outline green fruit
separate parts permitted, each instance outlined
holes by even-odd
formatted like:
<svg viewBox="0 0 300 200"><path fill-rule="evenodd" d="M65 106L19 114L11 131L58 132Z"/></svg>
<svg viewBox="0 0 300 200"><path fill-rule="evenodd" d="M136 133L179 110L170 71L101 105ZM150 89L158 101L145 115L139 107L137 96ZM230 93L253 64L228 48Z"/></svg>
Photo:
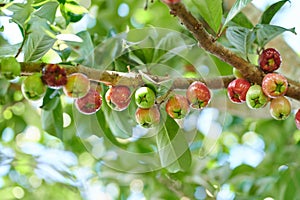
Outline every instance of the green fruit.
<svg viewBox="0 0 300 200"><path fill-rule="evenodd" d="M138 107L142 108L147 109L153 106L155 102L156 97L154 91L148 87L142 87L138 89L137 89L135 93L135 101Z"/></svg>
<svg viewBox="0 0 300 200"><path fill-rule="evenodd" d="M19 63L16 59L17 58L11 57L4 57L6 58L2 58L1 63L1 73L5 78L9 79L13 79L20 75L21 71L21 67Z"/></svg>
<svg viewBox="0 0 300 200"><path fill-rule="evenodd" d="M21 89L23 94L26 99L34 101L41 99L44 95L46 91L46 87L43 82L41 78L42 75L40 73L36 73L29 76L23 81Z"/></svg>
<svg viewBox="0 0 300 200"><path fill-rule="evenodd" d="M158 106L154 106L148 109L138 108L137 109L135 115L136 121L138 124L145 128L150 128L158 124L159 124L160 120L160 113L158 108L156 107Z"/></svg>
<svg viewBox="0 0 300 200"><path fill-rule="evenodd" d="M246 96L246 103L249 108L253 109L257 109L265 106L268 102L269 98L264 94L260 85L252 85L248 90Z"/></svg>
<svg viewBox="0 0 300 200"><path fill-rule="evenodd" d="M286 97L282 96L276 98L271 100L270 107L270 113L273 118L277 120L283 120L287 119L291 112L291 105L289 101Z"/></svg>
<svg viewBox="0 0 300 200"><path fill-rule="evenodd" d="M63 90L66 96L73 98L79 98L83 97L89 92L90 88L90 81L87 76L81 73L73 73L67 77L67 81L66 85L63 86Z"/></svg>

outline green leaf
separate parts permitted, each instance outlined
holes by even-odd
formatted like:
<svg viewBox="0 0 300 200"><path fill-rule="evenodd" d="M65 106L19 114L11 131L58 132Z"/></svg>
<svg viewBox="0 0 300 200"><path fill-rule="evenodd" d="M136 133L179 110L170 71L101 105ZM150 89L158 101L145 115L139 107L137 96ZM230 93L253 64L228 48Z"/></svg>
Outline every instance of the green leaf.
<svg viewBox="0 0 300 200"><path fill-rule="evenodd" d="M55 136L61 139L63 139L63 111L62 106L60 101L59 101L54 109L47 111L49 110L42 110L41 116L42 122L42 126L43 130L44 130L50 134Z"/></svg>
<svg viewBox="0 0 300 200"><path fill-rule="evenodd" d="M0 96L2 96L6 95L7 92L10 85L10 82L5 78L1 76L0 77L0 86L1 84L0 91Z"/></svg>
<svg viewBox="0 0 300 200"><path fill-rule="evenodd" d="M53 45L56 40L55 40L52 32L50 28L47 23L47 20L36 16L30 19L30 27L28 31L29 33L28 37L26 39L24 47L24 58L26 62L39 60L44 54L46 54Z"/></svg>
<svg viewBox="0 0 300 200"><path fill-rule="evenodd" d="M260 47L264 47L267 43L277 36L281 34L286 31L289 31L295 34L296 34L295 29L296 28L292 28L288 29L278 26L265 24L258 24L254 29L254 31L256 35L256 41Z"/></svg>
<svg viewBox="0 0 300 200"><path fill-rule="evenodd" d="M209 55L210 57L217 67L219 72L221 73L219 74L224 76L227 75L232 75L232 66L225 62L221 60L217 57L211 54Z"/></svg>
<svg viewBox="0 0 300 200"><path fill-rule="evenodd" d="M29 18L33 10L33 9L30 3L24 4L19 3L15 3L8 7L8 10L12 11L14 13L12 17L13 21L17 23L18 25L24 29L24 26L26 22Z"/></svg>
<svg viewBox="0 0 300 200"><path fill-rule="evenodd" d="M222 27L223 30L227 25L241 10L247 6L247 4L251 2L253 0L236 0L236 1L230 10L227 16L223 25L223 29Z"/></svg>
<svg viewBox="0 0 300 200"><path fill-rule="evenodd" d="M66 41L66 43L72 47L73 47L73 50L77 52L78 56L78 57L75 61L76 63L80 63L86 66L93 67L95 58L94 55L94 46L90 35L88 31L83 31L76 34L78 37L82 39L82 42L76 42Z"/></svg>
<svg viewBox="0 0 300 200"><path fill-rule="evenodd" d="M247 17L246 15L241 12L239 13L233 18L231 22L233 22L235 25L236 26L238 25L243 27L248 28L250 29L254 27L252 23Z"/></svg>
<svg viewBox="0 0 300 200"><path fill-rule="evenodd" d="M50 111L56 108L58 103L59 103L60 99L60 95L58 90L53 89L49 88L48 87L45 95L43 99L43 103L41 107L42 109Z"/></svg>
<svg viewBox="0 0 300 200"><path fill-rule="evenodd" d="M290 0L281 0L283 1L279 1L273 4L266 10L264 12L261 17L260 22L260 24L269 24L274 16L281 8L286 2L290 2L291 4Z"/></svg>
<svg viewBox="0 0 300 200"><path fill-rule="evenodd" d="M57 3L59 2L54 1L50 1L44 4L34 13L35 15L40 17L41 18L47 19L50 23L53 23L55 19L56 12L59 4Z"/></svg>
<svg viewBox="0 0 300 200"><path fill-rule="evenodd" d="M226 32L226 36L229 41L238 51L247 56L247 55L251 48L251 46L253 43L255 39L253 32L250 29L242 27L232 26L234 27L228 27Z"/></svg>
<svg viewBox="0 0 300 200"><path fill-rule="evenodd" d="M175 120L168 116L167 117L166 122L158 133L156 139L160 158L162 167L165 167L169 172L174 173L180 171L184 171L188 170L191 164L191 155L188 144L185 137L184 138L184 133L179 127Z"/></svg>
<svg viewBox="0 0 300 200"><path fill-rule="evenodd" d="M104 112L100 109L96 114L98 121L99 125L101 128L103 132L103 133L109 141L113 144L118 146L122 146L116 139L116 138L112 132L108 124L109 124L108 119L107 121L107 117L105 117Z"/></svg>
<svg viewBox="0 0 300 200"><path fill-rule="evenodd" d="M217 33L219 29L221 23L223 11L222 8L222 0L200 0L202 1L197 0L193 0L193 2L197 7L200 14L213 30Z"/></svg>

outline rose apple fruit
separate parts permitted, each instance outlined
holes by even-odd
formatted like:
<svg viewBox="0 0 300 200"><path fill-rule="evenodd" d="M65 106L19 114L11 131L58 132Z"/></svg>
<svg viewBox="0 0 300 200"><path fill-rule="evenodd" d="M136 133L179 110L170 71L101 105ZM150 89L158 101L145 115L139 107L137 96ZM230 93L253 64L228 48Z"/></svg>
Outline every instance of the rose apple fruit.
<svg viewBox="0 0 300 200"><path fill-rule="evenodd" d="M145 109L138 107L135 114L136 122L141 125L141 126L146 128L150 128L158 124L159 124L160 118L160 113L158 108L155 105L150 108L146 109Z"/></svg>
<svg viewBox="0 0 300 200"><path fill-rule="evenodd" d="M176 95L170 97L167 102L166 105L166 111L170 117L174 118L175 119L180 119L185 117L189 112L189 103L186 97L178 94L174 94Z"/></svg>
<svg viewBox="0 0 300 200"><path fill-rule="evenodd" d="M63 86L67 83L67 74L65 68L61 67L57 64L47 64L47 65L43 67L42 74L42 79L45 84L49 87L55 89L59 88Z"/></svg>
<svg viewBox="0 0 300 200"><path fill-rule="evenodd" d="M122 111L126 109L129 106L131 98L131 91L129 87L123 85L119 85L117 86L113 86L108 89L105 95L105 98L108 105L114 110L118 111Z"/></svg>
<svg viewBox="0 0 300 200"><path fill-rule="evenodd" d="M156 96L153 90L148 87L141 87L137 89L135 93L135 101L138 107L146 109L151 107L153 106L155 102Z"/></svg>
<svg viewBox="0 0 300 200"><path fill-rule="evenodd" d="M300 131L300 109L298 109L295 115L295 122L297 129L299 129Z"/></svg>
<svg viewBox="0 0 300 200"><path fill-rule="evenodd" d="M273 48L269 48L264 50L263 51L259 56L258 62L260 67L264 72L268 73L272 72L276 70L280 67L281 63L282 62L280 53L275 49Z"/></svg>
<svg viewBox="0 0 300 200"><path fill-rule="evenodd" d="M161 1L167 4L176 4L181 2L181 0L163 0Z"/></svg>
<svg viewBox="0 0 300 200"><path fill-rule="evenodd" d="M277 120L283 120L287 119L291 112L291 106L290 102L286 97L282 96L276 98L271 100L270 107L270 113L273 118Z"/></svg>
<svg viewBox="0 0 300 200"><path fill-rule="evenodd" d="M102 97L100 93L95 89L90 89L88 93L83 97L75 99L75 102L74 102L77 109L82 113L88 115L96 113L101 107L102 103Z"/></svg>
<svg viewBox="0 0 300 200"><path fill-rule="evenodd" d="M242 103L246 101L246 96L247 92L251 85L247 80L242 78L238 78L230 82L227 88L227 93L230 100L234 103Z"/></svg>
<svg viewBox="0 0 300 200"><path fill-rule="evenodd" d="M286 94L288 87L288 82L286 78L283 75L274 73L269 73L263 78L262 85L263 92L269 97L271 98L275 98L280 96L284 96Z"/></svg>
<svg viewBox="0 0 300 200"><path fill-rule="evenodd" d="M63 90L66 96L73 98L79 98L83 97L89 92L90 88L90 81L87 76L81 73L74 73L68 76L67 77L67 81L66 85L63 86Z"/></svg>
<svg viewBox="0 0 300 200"><path fill-rule="evenodd" d="M18 76L20 76L21 72L21 67L16 58L12 57L4 57L6 58L2 58L1 63L1 74L7 79L13 79L17 77Z"/></svg>
<svg viewBox="0 0 300 200"><path fill-rule="evenodd" d="M43 82L41 78L41 74L39 73L35 73L31 75L25 78L25 79L22 83L21 89L23 94L26 99L34 101L41 99L44 95L46 91L46 87Z"/></svg>
<svg viewBox="0 0 300 200"><path fill-rule="evenodd" d="M189 102L191 107L197 109L201 109L207 106L210 101L211 97L211 95L210 91L207 86L203 83L199 81L194 81L188 88L186 94L186 96Z"/></svg>
<svg viewBox="0 0 300 200"><path fill-rule="evenodd" d="M257 109L265 106L268 102L269 98L264 94L260 85L252 85L248 90L246 96L246 103L249 108L253 109Z"/></svg>

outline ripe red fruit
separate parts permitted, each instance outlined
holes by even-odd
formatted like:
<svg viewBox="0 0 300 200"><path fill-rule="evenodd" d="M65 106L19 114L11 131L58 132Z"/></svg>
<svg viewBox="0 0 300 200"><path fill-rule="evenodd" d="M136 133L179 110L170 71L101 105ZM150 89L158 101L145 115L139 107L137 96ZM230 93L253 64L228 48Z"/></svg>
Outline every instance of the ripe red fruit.
<svg viewBox="0 0 300 200"><path fill-rule="evenodd" d="M52 88L59 88L66 84L67 82L67 74L65 68L60 67L58 64L49 64L45 66L42 71L42 79L45 84Z"/></svg>
<svg viewBox="0 0 300 200"><path fill-rule="evenodd" d="M295 122L297 129L299 129L300 131L300 110L299 108L295 115Z"/></svg>
<svg viewBox="0 0 300 200"><path fill-rule="evenodd" d="M88 115L96 113L101 107L102 103L102 98L99 92L95 89L90 89L88 93L83 97L81 98L75 99L75 102L74 102L77 109L82 113Z"/></svg>
<svg viewBox="0 0 300 200"><path fill-rule="evenodd" d="M164 3L169 4L174 4L179 3L182 1L180 0L162 0Z"/></svg>
<svg viewBox="0 0 300 200"><path fill-rule="evenodd" d="M168 114L170 116L175 119L179 119L183 118L188 114L189 110L189 103L186 97L183 96L178 94L174 94L176 95L170 97L167 102L166 107L166 111Z"/></svg>
<svg viewBox="0 0 300 200"><path fill-rule="evenodd" d="M238 78L230 82L227 88L227 93L229 97L230 100L234 103L242 103L246 101L246 96L247 92L251 85L247 80L242 78Z"/></svg>
<svg viewBox="0 0 300 200"><path fill-rule="evenodd" d="M120 111L124 110L129 106L131 98L131 92L129 88L130 87L120 85L118 86L114 86L110 87L106 93L105 98L108 105L113 109L117 111Z"/></svg>
<svg viewBox="0 0 300 200"><path fill-rule="evenodd" d="M73 73L67 77L67 81L66 85L63 86L63 90L66 96L73 98L80 98L86 95L88 92L90 88L90 82L87 76L81 73Z"/></svg>
<svg viewBox="0 0 300 200"><path fill-rule="evenodd" d="M283 75L274 73L269 73L263 78L262 85L263 92L269 97L271 98L275 98L280 96L284 96L286 94L288 87L288 82L286 78Z"/></svg>
<svg viewBox="0 0 300 200"><path fill-rule="evenodd" d="M158 108L156 107L158 106L154 106L148 109L145 109L138 107L135 114L136 122L142 126L142 127L149 128L154 126L158 124L160 120L160 113Z"/></svg>
<svg viewBox="0 0 300 200"><path fill-rule="evenodd" d="M207 106L210 101L211 97L210 91L209 90L207 86L203 83L199 81L194 81L188 88L186 94L187 98L190 103L191 107L197 109L201 109Z"/></svg>
<svg viewBox="0 0 300 200"><path fill-rule="evenodd" d="M277 120L284 120L288 118L288 117L291 112L291 105L289 101L286 97L282 96L271 100L270 107L270 113L273 118Z"/></svg>
<svg viewBox="0 0 300 200"><path fill-rule="evenodd" d="M280 67L282 61L281 60L281 56L279 52L275 49L273 48L270 48L266 49L260 54L258 62L260 67L264 72L268 73L272 72L276 70Z"/></svg>

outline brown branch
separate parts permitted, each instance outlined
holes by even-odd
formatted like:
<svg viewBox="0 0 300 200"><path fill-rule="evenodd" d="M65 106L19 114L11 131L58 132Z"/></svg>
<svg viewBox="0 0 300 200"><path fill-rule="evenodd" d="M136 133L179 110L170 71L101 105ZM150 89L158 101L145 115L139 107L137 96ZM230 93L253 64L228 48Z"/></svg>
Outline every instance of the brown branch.
<svg viewBox="0 0 300 200"><path fill-rule="evenodd" d="M182 24L190 31L198 42L200 47L206 51L214 55L223 61L231 65L240 71L246 79L253 83L261 84L262 80L265 75L258 67L250 63L232 52L214 40L216 39L206 31L202 23L193 16L186 8L182 3L175 4L166 4L172 10L169 12L180 19ZM288 79L290 86L286 95L290 97L300 101L300 83L292 80Z"/></svg>
<svg viewBox="0 0 300 200"><path fill-rule="evenodd" d="M130 72L127 73L114 71L105 70L101 70L88 67L81 65L74 66L66 65L61 65L66 68L67 74L78 73L82 73L88 76L91 81L101 82L110 85L125 85L133 87L137 87L145 84L140 73ZM185 89L194 81L200 81L205 83L211 89L220 89L225 88L233 79L234 81L234 76L222 76L224 77L210 78L212 79L192 78L177 78L173 79L172 89ZM47 64L43 63L33 63L21 62L21 67L22 75L29 75L36 72L41 72L43 67ZM170 80L170 77L163 77L148 75L149 78L153 80L155 84L159 85L163 82Z"/></svg>

